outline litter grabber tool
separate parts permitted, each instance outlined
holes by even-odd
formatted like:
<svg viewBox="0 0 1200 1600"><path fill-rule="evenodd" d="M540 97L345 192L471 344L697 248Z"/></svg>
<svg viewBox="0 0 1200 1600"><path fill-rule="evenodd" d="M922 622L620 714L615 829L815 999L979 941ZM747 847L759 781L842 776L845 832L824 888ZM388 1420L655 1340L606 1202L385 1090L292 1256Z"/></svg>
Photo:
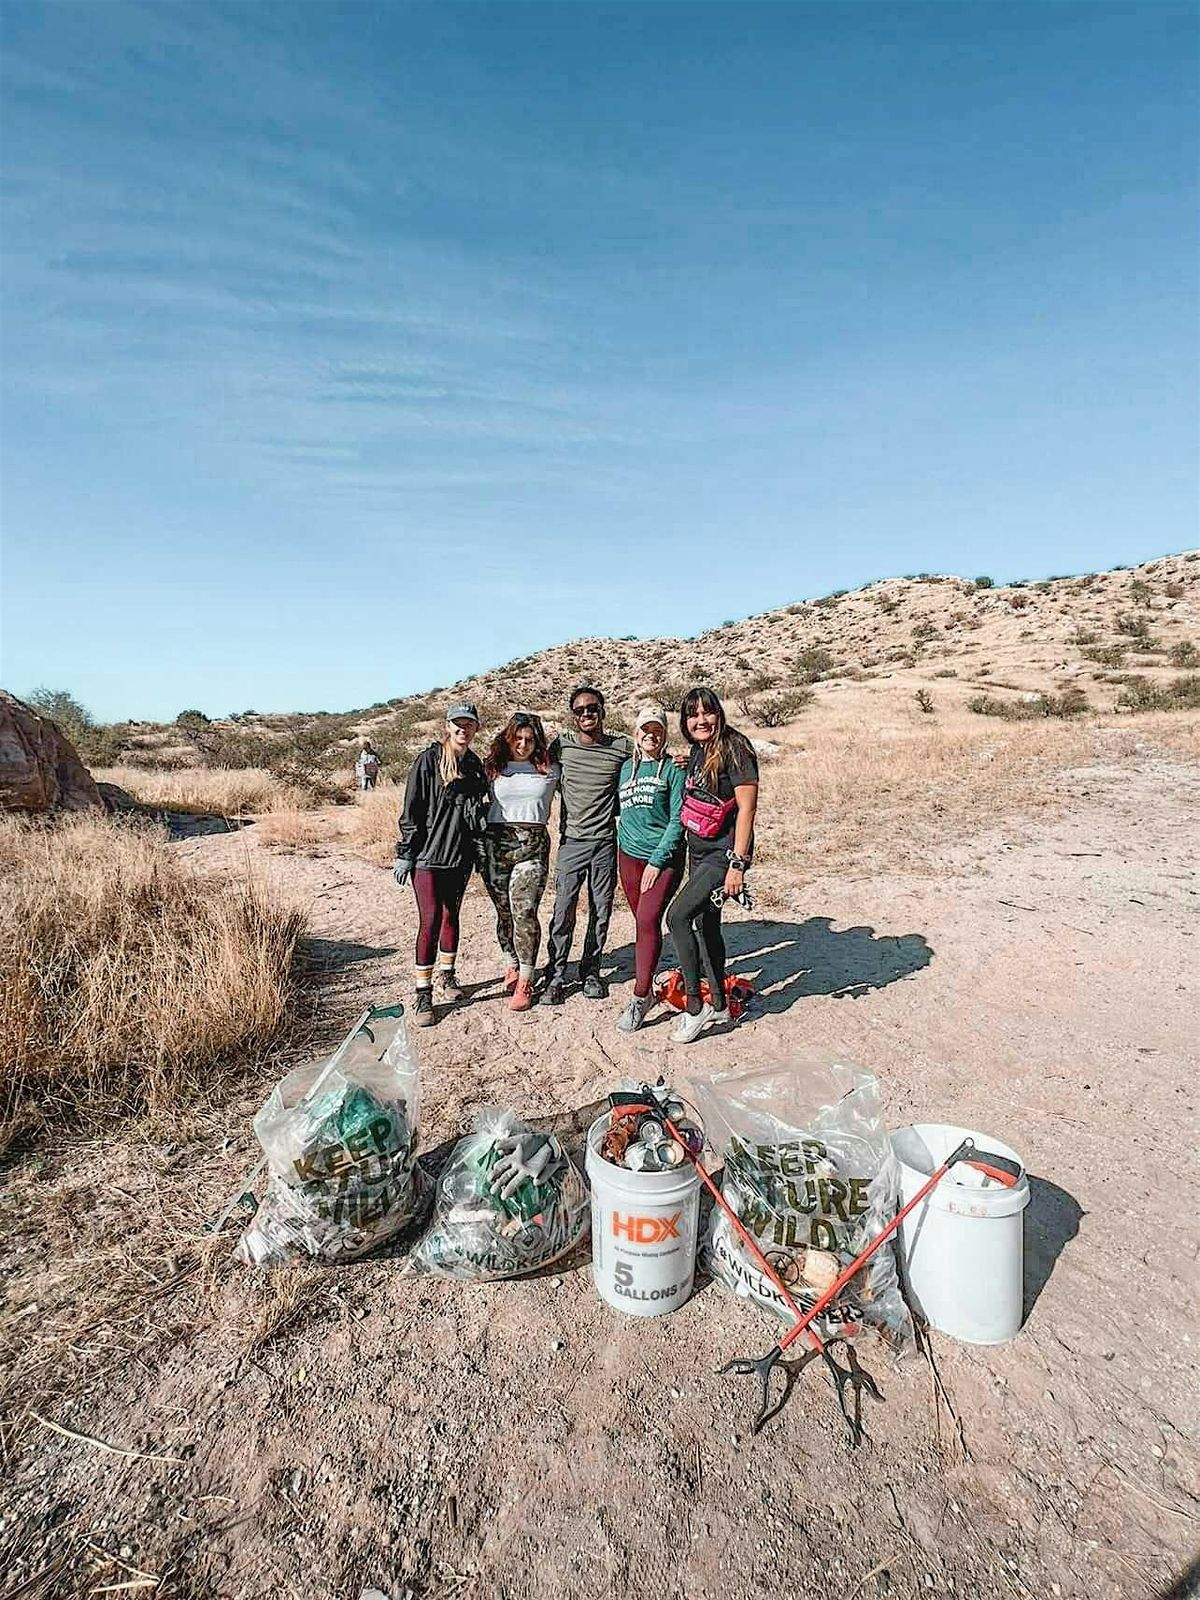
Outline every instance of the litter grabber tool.
<svg viewBox="0 0 1200 1600"><path fill-rule="evenodd" d="M783 1283L693 1150L669 1118L663 1117L664 1126L671 1137L681 1144L701 1180L741 1237L762 1270L773 1283L797 1321L784 1340L763 1358L736 1358L719 1369L719 1376L733 1371L741 1375L757 1374L762 1388L762 1403L751 1430L756 1435L765 1423L783 1404L790 1389L791 1377L777 1401L773 1405L770 1387L771 1373L782 1357L784 1347L792 1343L803 1333L813 1351L821 1357L831 1374L842 1414L849 1430L851 1446L856 1447L861 1441L861 1424L847 1402L846 1391L849 1386L857 1394L865 1388L875 1399L882 1399L873 1378L854 1364L842 1367L833 1356L828 1346L809 1325L811 1321Z"/></svg>
<svg viewBox="0 0 1200 1600"><path fill-rule="evenodd" d="M766 1355L760 1358L740 1358L727 1364L723 1371L759 1377L764 1401L753 1431L757 1432L770 1413L770 1376L786 1350L803 1334L812 1339L811 1323L827 1308L911 1213L927 1197L955 1164L970 1164L990 1179L1013 1188L1022 1176L1020 1166L1008 1158L978 1149L969 1136L954 1150L907 1203L843 1271L806 1312L799 1309L740 1222L730 1215L743 1239L782 1294L798 1320ZM878 1389L868 1375L852 1367L849 1373L839 1368L822 1346L823 1357L834 1373L843 1413L850 1428L852 1447L861 1441L861 1426L849 1416L845 1401L845 1388L851 1384L857 1392L864 1388L879 1399Z"/></svg>

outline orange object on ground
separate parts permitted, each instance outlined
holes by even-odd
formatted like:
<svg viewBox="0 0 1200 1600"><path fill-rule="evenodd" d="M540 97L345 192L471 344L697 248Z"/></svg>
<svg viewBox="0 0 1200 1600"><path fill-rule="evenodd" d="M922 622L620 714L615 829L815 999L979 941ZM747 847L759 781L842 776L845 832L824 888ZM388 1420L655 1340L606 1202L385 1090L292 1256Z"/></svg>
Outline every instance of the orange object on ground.
<svg viewBox="0 0 1200 1600"><path fill-rule="evenodd" d="M658 1000L680 1011L686 1010L686 995L681 972L676 968L657 975L654 981L654 992ZM731 975L725 978L726 1003L733 1021L739 1021L754 993L752 986L746 978ZM711 1004L711 987L706 979L701 979L701 998L703 1003Z"/></svg>

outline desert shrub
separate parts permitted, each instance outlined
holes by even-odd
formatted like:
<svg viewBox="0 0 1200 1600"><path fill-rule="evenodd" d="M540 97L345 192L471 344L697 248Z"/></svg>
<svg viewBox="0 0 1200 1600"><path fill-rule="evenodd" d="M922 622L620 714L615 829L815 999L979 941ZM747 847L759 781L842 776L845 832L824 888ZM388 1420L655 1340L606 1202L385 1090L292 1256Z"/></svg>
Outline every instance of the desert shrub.
<svg viewBox="0 0 1200 1600"><path fill-rule="evenodd" d="M97 722L86 708L66 690L40 687L27 694L26 703L42 716L54 722L74 747L86 765L108 765L117 760L129 741L130 730L128 724L105 725Z"/></svg>
<svg viewBox="0 0 1200 1600"><path fill-rule="evenodd" d="M1149 623L1146 617L1127 612L1118 614L1115 619L1115 626L1117 632L1128 637L1139 640L1147 636L1149 632Z"/></svg>
<svg viewBox="0 0 1200 1600"><path fill-rule="evenodd" d="M1058 695L1042 692L1030 698L1017 701L1002 701L985 694L974 696L968 702L968 710L978 714L992 716L1011 721L1021 721L1048 718L1068 718L1086 713L1091 709L1085 693L1077 687L1072 687Z"/></svg>
<svg viewBox="0 0 1200 1600"><path fill-rule="evenodd" d="M836 659L829 650L821 646L809 646L796 653L791 659L790 664L800 685L815 683L822 675L831 671L836 665Z"/></svg>
<svg viewBox="0 0 1200 1600"><path fill-rule="evenodd" d="M738 693L743 696L763 693L775 688L778 680L774 673L760 672L752 675L739 686Z"/></svg>
<svg viewBox="0 0 1200 1600"><path fill-rule="evenodd" d="M320 802L310 789L290 786L265 769L211 769L190 766L174 771L160 767L146 768L122 764L114 767L92 769L96 780L116 784L145 806L155 809L231 817L310 807Z"/></svg>
<svg viewBox="0 0 1200 1600"><path fill-rule="evenodd" d="M926 619L915 624L912 630L912 636L915 642L919 644L933 639L939 634L939 628L931 621Z"/></svg>
<svg viewBox="0 0 1200 1600"><path fill-rule="evenodd" d="M1008 596L1010 607L1015 610L1024 610L1032 603L1029 595L1019 590Z"/></svg>
<svg viewBox="0 0 1200 1600"><path fill-rule="evenodd" d="M651 701L659 705L666 711L679 709L686 694L692 685L676 679L662 679L648 685L646 691Z"/></svg>
<svg viewBox="0 0 1200 1600"><path fill-rule="evenodd" d="M1164 685L1156 684L1145 678L1128 685L1118 697L1117 704L1135 711L1158 711L1200 709L1200 675L1193 674L1179 677Z"/></svg>
<svg viewBox="0 0 1200 1600"><path fill-rule="evenodd" d="M85 816L48 829L10 821L0 824L0 1108L5 1119L30 1114L34 1102L47 1119L69 1107L174 1108L181 1093L207 1079L215 1063L265 1043L284 1027L292 998L293 962L305 918L252 880L219 884L189 873L159 828Z"/></svg>
<svg viewBox="0 0 1200 1600"><path fill-rule="evenodd" d="M1127 644L1118 642L1108 646L1091 646L1086 648L1081 652L1085 659L1090 660L1100 665L1110 667L1119 667L1123 665L1129 649Z"/></svg>
<svg viewBox="0 0 1200 1600"><path fill-rule="evenodd" d="M1078 646L1092 645L1098 641L1099 636L1095 631L1079 626L1068 637L1068 642Z"/></svg>
<svg viewBox="0 0 1200 1600"><path fill-rule="evenodd" d="M1200 652L1192 641L1183 640L1175 644L1169 652L1169 658L1173 666L1182 667L1191 667L1200 665Z"/></svg>
<svg viewBox="0 0 1200 1600"><path fill-rule="evenodd" d="M994 588L994 578L987 576L979 576L974 579L974 584L975 588L983 590Z"/></svg>
<svg viewBox="0 0 1200 1600"><path fill-rule="evenodd" d="M1181 599L1185 592L1184 585L1178 581L1173 581L1168 583L1164 587L1164 593L1167 598L1172 599Z"/></svg>
<svg viewBox="0 0 1200 1600"><path fill-rule="evenodd" d="M210 722L210 718L198 709L187 709L179 713L175 719L176 725L181 726L191 725L196 726L207 726Z"/></svg>
<svg viewBox="0 0 1200 1600"><path fill-rule="evenodd" d="M914 698L919 708L923 713L930 714L934 713L935 707L933 695L928 689L920 688L915 693Z"/></svg>
<svg viewBox="0 0 1200 1600"><path fill-rule="evenodd" d="M814 698L812 691L806 688L799 688L768 696L756 702L751 702L747 696L739 697L738 704L743 716L755 726L762 728L773 728L782 726L793 720Z"/></svg>
<svg viewBox="0 0 1200 1600"><path fill-rule="evenodd" d="M1136 604L1148 606L1151 600L1151 586L1142 579L1134 579L1129 586L1130 599Z"/></svg>
<svg viewBox="0 0 1200 1600"><path fill-rule="evenodd" d="M937 669L933 674L934 678L943 679L956 678L958 675L957 670L952 668Z"/></svg>

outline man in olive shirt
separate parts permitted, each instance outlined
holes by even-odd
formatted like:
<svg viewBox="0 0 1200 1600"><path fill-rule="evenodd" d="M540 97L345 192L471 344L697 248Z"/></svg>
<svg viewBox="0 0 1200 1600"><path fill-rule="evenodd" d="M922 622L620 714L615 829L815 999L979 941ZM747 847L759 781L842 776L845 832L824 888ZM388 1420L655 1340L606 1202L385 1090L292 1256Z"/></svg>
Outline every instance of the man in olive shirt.
<svg viewBox="0 0 1200 1600"><path fill-rule="evenodd" d="M573 689L569 704L576 729L557 736L550 748L550 760L560 765L560 834L556 876L556 896L548 943L547 984L540 1000L544 1004L561 1004L579 896L587 883L589 916L579 967L583 994L590 999L605 999L609 990L598 972L609 925L617 879L616 828L619 777L623 763L634 754L630 738L604 734L604 696L588 684Z"/></svg>

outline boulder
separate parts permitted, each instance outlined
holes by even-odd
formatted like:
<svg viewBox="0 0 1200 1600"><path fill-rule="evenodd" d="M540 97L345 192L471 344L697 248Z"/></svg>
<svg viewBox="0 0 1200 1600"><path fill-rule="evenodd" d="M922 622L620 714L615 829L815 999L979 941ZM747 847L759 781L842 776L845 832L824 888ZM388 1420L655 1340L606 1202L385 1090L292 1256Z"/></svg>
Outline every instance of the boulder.
<svg viewBox="0 0 1200 1600"><path fill-rule="evenodd" d="M80 811L103 808L103 802L96 785L71 743L53 723L7 692L0 690L0 811L32 813L43 813L55 810Z"/></svg>

